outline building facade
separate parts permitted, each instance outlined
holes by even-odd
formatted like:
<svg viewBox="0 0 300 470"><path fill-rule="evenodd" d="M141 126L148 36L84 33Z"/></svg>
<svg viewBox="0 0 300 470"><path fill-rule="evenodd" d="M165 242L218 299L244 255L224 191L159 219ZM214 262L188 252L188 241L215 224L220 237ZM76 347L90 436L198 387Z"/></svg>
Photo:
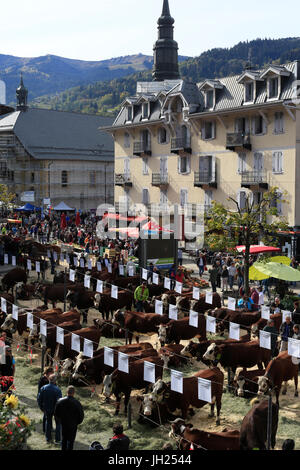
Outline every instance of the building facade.
<svg viewBox="0 0 300 470"><path fill-rule="evenodd" d="M265 190L277 186L279 192L287 192L287 204L278 203L278 212L286 218L293 232L300 231L300 208L299 203L300 179L300 119L296 101L296 85L300 77L300 62L296 61L283 65L271 65L262 70L253 70L249 67L241 75L215 79L209 79L197 84L174 78L166 72L162 72L153 82L138 82L135 96L129 97L123 102L121 110L112 127L106 130L112 133L115 143L115 200L134 208L153 205L162 210L171 210L174 204L191 209L193 214L197 204L203 205L205 210L210 208L213 200L228 205L228 196L238 200L242 209L246 196L250 191L255 202L259 202Z"/></svg>
<svg viewBox="0 0 300 470"><path fill-rule="evenodd" d="M49 199L53 207L63 201L72 208L87 210L95 209L101 204L114 202L114 171L113 140L108 134L99 130L102 126L112 124L112 119L92 115L31 108L27 107L27 96L22 80L17 92L17 110L9 110L0 117L0 183L8 185L10 191L16 194L18 202L25 202L24 193L29 193L29 200L39 206L43 205L44 199Z"/></svg>

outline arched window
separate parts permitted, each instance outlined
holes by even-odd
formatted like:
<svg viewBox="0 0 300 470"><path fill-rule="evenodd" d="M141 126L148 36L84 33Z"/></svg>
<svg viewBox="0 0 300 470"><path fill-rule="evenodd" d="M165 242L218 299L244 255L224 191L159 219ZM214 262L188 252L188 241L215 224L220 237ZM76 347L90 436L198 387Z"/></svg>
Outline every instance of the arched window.
<svg viewBox="0 0 300 470"><path fill-rule="evenodd" d="M167 131L165 127L160 127L162 128L159 128L158 136L158 140L160 144L164 144L168 142L168 135Z"/></svg>
<svg viewBox="0 0 300 470"><path fill-rule="evenodd" d="M68 175L67 171L63 170L61 174L61 183L62 187L67 187L68 183Z"/></svg>

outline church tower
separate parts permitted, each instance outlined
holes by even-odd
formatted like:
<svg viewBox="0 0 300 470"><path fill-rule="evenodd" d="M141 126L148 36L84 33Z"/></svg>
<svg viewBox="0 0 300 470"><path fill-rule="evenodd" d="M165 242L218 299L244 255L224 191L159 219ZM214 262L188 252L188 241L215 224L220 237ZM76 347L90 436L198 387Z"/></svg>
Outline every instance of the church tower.
<svg viewBox="0 0 300 470"><path fill-rule="evenodd" d="M17 105L16 109L19 111L26 111L27 107L28 109L27 103L28 91L25 87L23 81L23 77L21 72L21 75L20 84L16 91Z"/></svg>
<svg viewBox="0 0 300 470"><path fill-rule="evenodd" d="M154 46L154 57L153 80L156 81L162 81L168 79L173 80L180 79L178 64L178 43L173 39L174 19L171 17L168 0L164 0L162 13L158 21L158 39Z"/></svg>

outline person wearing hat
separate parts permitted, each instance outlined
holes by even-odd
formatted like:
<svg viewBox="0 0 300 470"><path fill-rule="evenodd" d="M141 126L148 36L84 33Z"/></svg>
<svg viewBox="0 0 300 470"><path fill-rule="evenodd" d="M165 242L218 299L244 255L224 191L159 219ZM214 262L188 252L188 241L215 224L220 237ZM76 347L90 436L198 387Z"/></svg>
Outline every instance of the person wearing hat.
<svg viewBox="0 0 300 470"><path fill-rule="evenodd" d="M135 292L134 293L134 299L136 303L136 308L138 312L144 312L144 302L148 301L149 295L149 290L147 286L147 281L143 280L142 284L136 288Z"/></svg>

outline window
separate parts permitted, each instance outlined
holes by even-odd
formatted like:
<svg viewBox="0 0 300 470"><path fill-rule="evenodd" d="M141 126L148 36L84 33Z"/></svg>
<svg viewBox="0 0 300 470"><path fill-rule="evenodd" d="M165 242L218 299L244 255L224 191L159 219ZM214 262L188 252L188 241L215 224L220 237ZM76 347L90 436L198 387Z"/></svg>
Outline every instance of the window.
<svg viewBox="0 0 300 470"><path fill-rule="evenodd" d="M266 132L266 125L264 120L262 116L260 115L254 117L252 122L253 126L253 133L254 135L258 135L265 134Z"/></svg>
<svg viewBox="0 0 300 470"><path fill-rule="evenodd" d="M273 152L272 157L272 170L274 174L279 174L283 173L283 152L279 151L275 151L277 152Z"/></svg>
<svg viewBox="0 0 300 470"><path fill-rule="evenodd" d="M128 106L127 109L127 121L132 121L133 119L133 106Z"/></svg>
<svg viewBox="0 0 300 470"><path fill-rule="evenodd" d="M146 157L145 156L142 160L142 169L143 175L148 175L149 173L148 158Z"/></svg>
<svg viewBox="0 0 300 470"><path fill-rule="evenodd" d="M241 174L246 171L246 153L244 152L238 154L238 173Z"/></svg>
<svg viewBox="0 0 300 470"><path fill-rule="evenodd" d="M271 203L271 207L276 208L277 210L277 214L280 215L282 214L282 193L279 189L277 192L277 197L273 199L273 201Z"/></svg>
<svg viewBox="0 0 300 470"><path fill-rule="evenodd" d="M202 130L202 135L204 140L214 139L215 137L215 122L211 121L206 121L208 122L205 122L203 127Z"/></svg>
<svg viewBox="0 0 300 470"><path fill-rule="evenodd" d="M204 202L205 210L207 210L212 206L212 202L213 196L212 190L207 190L206 192L205 190Z"/></svg>
<svg viewBox="0 0 300 470"><path fill-rule="evenodd" d="M168 143L168 135L167 131L164 127L160 127L158 133L158 141L161 145L162 144Z"/></svg>
<svg viewBox="0 0 300 470"><path fill-rule="evenodd" d="M31 183L34 183L35 179L35 173L31 173Z"/></svg>
<svg viewBox="0 0 300 470"><path fill-rule="evenodd" d="M206 107L210 109L214 107L214 90L208 90L206 93Z"/></svg>
<svg viewBox="0 0 300 470"><path fill-rule="evenodd" d="M206 183L207 183L215 182L215 157L213 156L202 156L200 157L199 158L199 175L201 182Z"/></svg>
<svg viewBox="0 0 300 470"><path fill-rule="evenodd" d="M165 205L168 203L167 190L161 189L160 194L160 204Z"/></svg>
<svg viewBox="0 0 300 470"><path fill-rule="evenodd" d="M259 152L255 152L254 155L254 171L259 172L261 172L263 169L264 168L263 153Z"/></svg>
<svg viewBox="0 0 300 470"><path fill-rule="evenodd" d="M249 132L249 118L237 118L235 121L235 132L239 133L248 134Z"/></svg>
<svg viewBox="0 0 300 470"><path fill-rule="evenodd" d="M130 136L127 132L125 133L124 134L124 148L129 148L130 146Z"/></svg>
<svg viewBox="0 0 300 470"><path fill-rule="evenodd" d="M90 174L90 184L91 186L95 186L96 184L96 173L95 171L91 171Z"/></svg>
<svg viewBox="0 0 300 470"><path fill-rule="evenodd" d="M238 194L238 202L240 210L244 210L246 209L246 205L247 197L246 191L240 191Z"/></svg>
<svg viewBox="0 0 300 470"><path fill-rule="evenodd" d="M181 189L180 192L180 203L181 207L183 207L188 204L188 190L186 189Z"/></svg>
<svg viewBox="0 0 300 470"><path fill-rule="evenodd" d="M253 102L254 100L254 84L253 82L249 82L245 84L245 102Z"/></svg>
<svg viewBox="0 0 300 470"><path fill-rule="evenodd" d="M279 89L279 84L278 82L279 78L277 77L273 78L270 78L269 81L269 99L276 98L278 97Z"/></svg>
<svg viewBox="0 0 300 470"><path fill-rule="evenodd" d="M274 122L274 133L276 134L280 134L284 133L284 113L282 112L276 112L274 116L275 117Z"/></svg>
<svg viewBox="0 0 300 470"><path fill-rule="evenodd" d="M149 190L146 188L144 188L142 194L142 202L144 205L148 205L149 203Z"/></svg>
<svg viewBox="0 0 300 470"><path fill-rule="evenodd" d="M128 180L130 179L130 160L131 159L127 158L125 159L124 160L124 178Z"/></svg>
<svg viewBox="0 0 300 470"><path fill-rule="evenodd" d="M61 176L61 183L62 187L67 187L68 183L68 175L67 171L63 170L65 171L62 171Z"/></svg>
<svg viewBox="0 0 300 470"><path fill-rule="evenodd" d="M143 103L142 106L142 119L148 119L149 115L149 103Z"/></svg>
<svg viewBox="0 0 300 470"><path fill-rule="evenodd" d="M186 174L190 172L190 157L188 156L179 156L178 161L178 173L181 174Z"/></svg>

